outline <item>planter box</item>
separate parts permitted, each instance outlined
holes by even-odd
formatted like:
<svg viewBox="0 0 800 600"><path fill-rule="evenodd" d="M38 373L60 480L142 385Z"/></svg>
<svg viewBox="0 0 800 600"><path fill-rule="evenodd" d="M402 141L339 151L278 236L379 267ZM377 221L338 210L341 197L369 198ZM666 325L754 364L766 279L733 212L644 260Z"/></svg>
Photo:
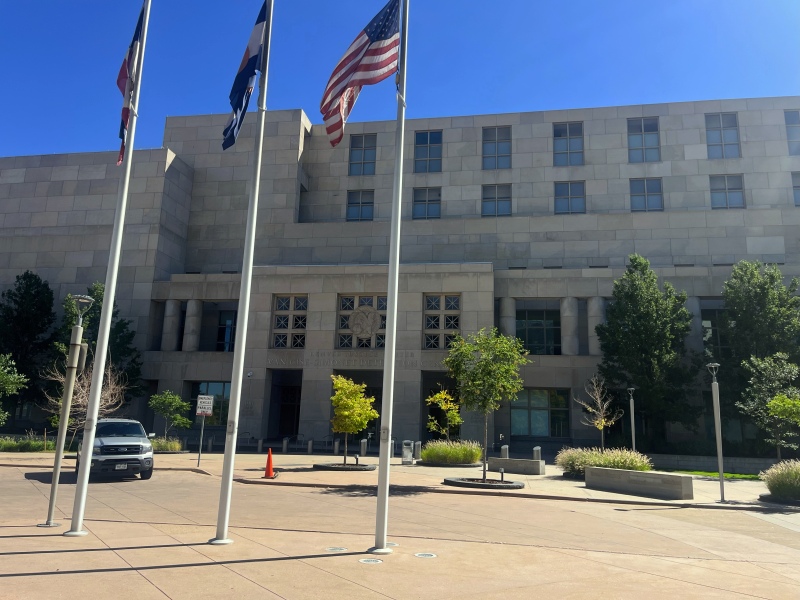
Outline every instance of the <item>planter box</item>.
<svg viewBox="0 0 800 600"><path fill-rule="evenodd" d="M668 455L664 454L648 454L652 461L655 468L694 471L706 471L717 472L717 456ZM724 471L729 472L747 474L757 474L777 463L777 459L768 458L724 457Z"/></svg>
<svg viewBox="0 0 800 600"><path fill-rule="evenodd" d="M498 472L501 467L505 473L533 475L545 475L545 460L517 459L490 457L488 459L488 470L494 472Z"/></svg>
<svg viewBox="0 0 800 600"><path fill-rule="evenodd" d="M587 488L633 495L663 499L676 500L693 500L693 491L692 476L688 475L650 471L639 471L593 467L585 467L585 482Z"/></svg>

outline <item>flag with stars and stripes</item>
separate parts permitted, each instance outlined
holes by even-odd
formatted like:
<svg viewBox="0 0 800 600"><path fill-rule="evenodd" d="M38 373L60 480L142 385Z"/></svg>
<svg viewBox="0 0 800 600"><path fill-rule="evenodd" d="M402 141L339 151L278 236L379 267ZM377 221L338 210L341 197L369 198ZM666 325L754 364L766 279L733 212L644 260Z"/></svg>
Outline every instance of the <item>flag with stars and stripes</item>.
<svg viewBox="0 0 800 600"><path fill-rule="evenodd" d="M144 14L144 6L138 19L132 41L123 60L117 79L117 86L123 96L123 103L119 135L121 142L117 165L121 165L123 161L126 147L128 127L130 116L132 97L139 71L139 60Z"/></svg>
<svg viewBox="0 0 800 600"><path fill-rule="evenodd" d="M377 83L385 79L397 71L400 48L399 21L400 13L400 0L390 0L357 37L337 64L325 89L320 107L331 145L335 147L341 141L345 123L363 86Z"/></svg>

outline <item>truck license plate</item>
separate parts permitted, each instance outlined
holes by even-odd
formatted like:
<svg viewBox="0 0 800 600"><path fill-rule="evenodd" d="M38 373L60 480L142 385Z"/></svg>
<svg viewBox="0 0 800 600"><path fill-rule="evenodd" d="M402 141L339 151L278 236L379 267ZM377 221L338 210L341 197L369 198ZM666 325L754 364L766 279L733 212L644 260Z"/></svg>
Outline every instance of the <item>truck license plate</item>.
<svg viewBox="0 0 800 600"><path fill-rule="evenodd" d="M127 468L127 464L123 463L119 463L115 465L115 470L126 470Z"/></svg>

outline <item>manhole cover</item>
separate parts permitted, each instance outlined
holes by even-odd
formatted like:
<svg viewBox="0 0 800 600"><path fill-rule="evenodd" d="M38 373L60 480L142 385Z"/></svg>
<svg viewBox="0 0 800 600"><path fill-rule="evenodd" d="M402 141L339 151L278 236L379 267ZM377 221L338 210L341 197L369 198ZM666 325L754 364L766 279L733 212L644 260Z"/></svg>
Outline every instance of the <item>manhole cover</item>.
<svg viewBox="0 0 800 600"><path fill-rule="evenodd" d="M436 558L437 556L436 554L432 553L416 553L414 556L421 558Z"/></svg>
<svg viewBox="0 0 800 600"><path fill-rule="evenodd" d="M348 548L340 547L329 547L325 549L328 552L346 552Z"/></svg>
<svg viewBox="0 0 800 600"><path fill-rule="evenodd" d="M382 560L374 558L364 558L359 560L360 563L369 564L378 564L383 562Z"/></svg>

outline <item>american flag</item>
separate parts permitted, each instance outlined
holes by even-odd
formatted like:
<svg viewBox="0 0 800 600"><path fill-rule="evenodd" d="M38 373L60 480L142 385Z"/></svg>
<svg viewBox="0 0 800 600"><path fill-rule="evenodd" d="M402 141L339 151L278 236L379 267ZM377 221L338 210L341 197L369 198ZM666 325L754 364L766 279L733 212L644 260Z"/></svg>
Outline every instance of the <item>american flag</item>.
<svg viewBox="0 0 800 600"><path fill-rule="evenodd" d="M133 91L135 87L138 70L138 62L141 45L141 41L144 13L144 6L142 7L132 41L124 58L117 79L117 86L123 96L123 104L119 136L121 140L121 145L117 163L118 166L122 164L124 158Z"/></svg>
<svg viewBox="0 0 800 600"><path fill-rule="evenodd" d="M354 41L337 64L325 89L320 107L324 120L331 145L335 147L341 141L345 123L363 86L377 83L385 79L397 71L400 45L399 26L400 0L390 0L386 6L380 11Z"/></svg>

